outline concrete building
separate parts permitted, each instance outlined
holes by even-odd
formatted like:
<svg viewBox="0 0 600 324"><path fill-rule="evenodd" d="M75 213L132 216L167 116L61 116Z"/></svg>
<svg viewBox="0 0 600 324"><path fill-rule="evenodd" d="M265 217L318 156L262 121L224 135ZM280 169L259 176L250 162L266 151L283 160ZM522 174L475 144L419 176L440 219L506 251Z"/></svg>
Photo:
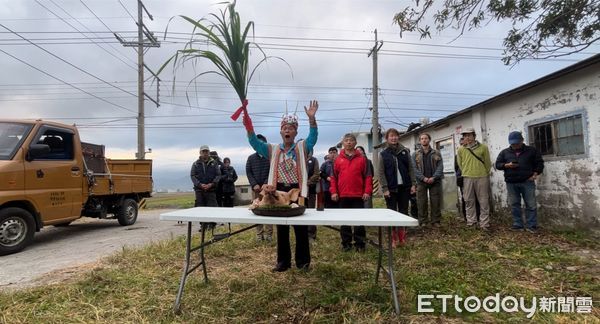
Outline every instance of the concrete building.
<svg viewBox="0 0 600 324"><path fill-rule="evenodd" d="M249 204L252 200L252 191L247 176L243 175L239 175L237 180L235 183L235 190L234 201L235 205L242 205Z"/></svg>
<svg viewBox="0 0 600 324"><path fill-rule="evenodd" d="M432 136L432 145L442 152L445 172L444 187L444 207L456 209L457 195L454 173L454 157L463 128L472 127L477 131L477 139L488 144L493 163L501 150L508 147L508 134L514 130L523 132L526 144L537 147L542 152L545 163L544 174L537 180L537 194L539 210L539 221L543 224L559 225L563 227L588 229L600 234L600 54L479 103L400 136L401 142L412 150L418 142L418 133L427 132ZM491 190L495 215L504 212L510 216L503 171L493 170L491 176Z"/></svg>

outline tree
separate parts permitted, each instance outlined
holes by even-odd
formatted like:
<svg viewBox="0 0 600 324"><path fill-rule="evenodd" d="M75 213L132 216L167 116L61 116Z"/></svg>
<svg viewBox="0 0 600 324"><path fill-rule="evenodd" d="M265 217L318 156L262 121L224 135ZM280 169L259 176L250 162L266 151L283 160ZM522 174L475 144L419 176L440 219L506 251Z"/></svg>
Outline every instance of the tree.
<svg viewBox="0 0 600 324"><path fill-rule="evenodd" d="M512 22L512 27L504 39L503 43L504 49L502 61L507 65L513 65L525 58L536 58L540 59L560 57L582 51L600 39L600 5L599 0L444 0L442 7L433 14L435 28L438 32L448 28L454 28L460 30L459 38L467 30L478 29L494 21L508 21ZM394 16L394 23L398 24L401 32L418 32L422 38L431 37L430 31L431 27L424 21L433 9L434 0L414 0L415 6L408 7Z"/></svg>

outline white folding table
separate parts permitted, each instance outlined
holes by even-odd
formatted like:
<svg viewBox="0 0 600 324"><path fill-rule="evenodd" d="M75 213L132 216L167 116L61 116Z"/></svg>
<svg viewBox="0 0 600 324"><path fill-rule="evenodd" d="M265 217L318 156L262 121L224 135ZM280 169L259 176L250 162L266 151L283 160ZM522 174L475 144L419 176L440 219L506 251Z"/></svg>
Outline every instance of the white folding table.
<svg viewBox="0 0 600 324"><path fill-rule="evenodd" d="M307 209L303 215L294 217L270 217L254 215L250 210L243 208L195 207L196 208L183 209L161 214L159 220L187 222L186 254L184 266L174 307L176 313L180 312L180 305L187 276L202 265L205 283L208 278L204 253L205 247L212 244L255 227L259 224L290 225L322 225L337 230L334 226L345 225L356 226L360 225L378 227L378 241L374 241L367 238L365 241L378 248L378 261L375 280L378 284L380 271L384 272L391 286L394 306L398 315L400 310L393 268L392 227L411 227L418 226L418 221L412 217L387 209L327 209L323 211L317 211L313 209ZM218 223L251 224L247 227L231 232L214 235L210 240L206 240L207 227L204 223ZM199 222L203 224L200 235L201 239L198 246L192 247L192 222ZM199 250L200 262L191 266L191 253ZM383 246L382 228L387 228L387 249ZM383 267L382 262L384 252L387 252L388 263L387 269Z"/></svg>

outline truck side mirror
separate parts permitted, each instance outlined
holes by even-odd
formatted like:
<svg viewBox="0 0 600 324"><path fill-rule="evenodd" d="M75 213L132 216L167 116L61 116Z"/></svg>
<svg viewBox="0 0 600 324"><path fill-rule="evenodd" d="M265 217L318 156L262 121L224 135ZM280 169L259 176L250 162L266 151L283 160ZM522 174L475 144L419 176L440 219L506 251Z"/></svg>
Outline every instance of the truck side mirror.
<svg viewBox="0 0 600 324"><path fill-rule="evenodd" d="M43 144L32 144L29 146L29 150L26 156L26 161L31 161L42 156L46 155L50 153L50 149L49 145Z"/></svg>

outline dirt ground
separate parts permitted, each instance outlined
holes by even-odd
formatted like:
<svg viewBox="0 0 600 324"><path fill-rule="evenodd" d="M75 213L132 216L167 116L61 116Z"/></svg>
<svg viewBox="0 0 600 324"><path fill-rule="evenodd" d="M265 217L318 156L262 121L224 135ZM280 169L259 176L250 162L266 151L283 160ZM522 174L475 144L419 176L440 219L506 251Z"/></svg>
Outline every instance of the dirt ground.
<svg viewBox="0 0 600 324"><path fill-rule="evenodd" d="M104 257L121 250L126 246L130 247L143 245L149 242L170 238L185 234L186 225L172 222L159 221L159 215L170 210L141 210L138 216L137 222L131 226L120 226L116 220L103 220L84 218L78 220L66 227L56 227L50 226L43 228L41 232L36 233L33 243L22 252L5 256L0 256L0 290L20 289L64 280L92 267Z"/></svg>

